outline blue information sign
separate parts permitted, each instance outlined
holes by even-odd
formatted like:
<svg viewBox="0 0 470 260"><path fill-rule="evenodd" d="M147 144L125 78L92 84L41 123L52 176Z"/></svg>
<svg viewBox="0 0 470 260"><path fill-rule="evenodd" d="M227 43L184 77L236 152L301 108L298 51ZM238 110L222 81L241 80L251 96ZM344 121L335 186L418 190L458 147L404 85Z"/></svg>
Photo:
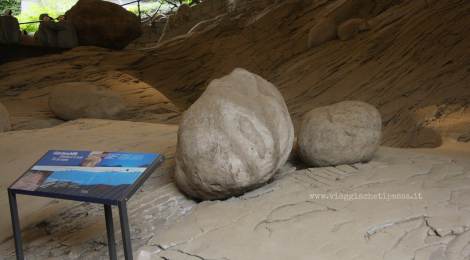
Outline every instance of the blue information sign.
<svg viewBox="0 0 470 260"><path fill-rule="evenodd" d="M156 167L157 167L165 160L161 154L147 153L113 152L86 151L54 150L46 153L42 158L8 188L9 203L15 244L15 248L17 259L24 259L16 195L18 194L47 197L104 204L109 253L112 260L117 259L112 212L111 206L118 205L123 240L124 256L126 260L132 260L132 250L127 210L127 201L143 183Z"/></svg>
<svg viewBox="0 0 470 260"><path fill-rule="evenodd" d="M130 196L136 183L143 178L148 169L162 161L163 157L159 154L147 153L112 152L89 151L52 150L47 152L44 156L9 188L18 192L25 192L31 195L55 196L67 199L86 200L94 202L112 201L116 202Z"/></svg>

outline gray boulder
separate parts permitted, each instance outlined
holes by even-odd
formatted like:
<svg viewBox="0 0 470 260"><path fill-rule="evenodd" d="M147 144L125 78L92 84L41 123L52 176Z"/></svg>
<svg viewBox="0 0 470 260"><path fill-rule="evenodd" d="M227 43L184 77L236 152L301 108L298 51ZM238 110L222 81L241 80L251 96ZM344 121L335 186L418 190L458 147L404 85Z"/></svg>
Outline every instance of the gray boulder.
<svg viewBox="0 0 470 260"><path fill-rule="evenodd" d="M178 187L189 196L200 199L222 199L238 195L266 183L287 160L293 145L294 131L292 122L283 98L275 86L262 78L243 69L235 69L232 73L222 78L212 81L202 95L183 115L178 134L175 177Z"/></svg>
<svg viewBox="0 0 470 260"><path fill-rule="evenodd" d="M126 107L121 98L118 94L101 86L91 83L75 82L56 85L52 90L49 97L49 107L56 116L64 120L72 120L80 118L114 119L118 119L125 111Z"/></svg>
<svg viewBox="0 0 470 260"><path fill-rule="evenodd" d="M11 130L11 126L9 114L7 110L4 106L4 105L0 103L0 132L3 132Z"/></svg>
<svg viewBox="0 0 470 260"><path fill-rule="evenodd" d="M369 161L373 156L380 144L382 127L381 116L378 110L373 106L363 102L357 101L345 101L328 106L316 108L306 114L303 119L298 134L298 143L300 156L305 163L312 166L331 166L343 164L349 164Z"/></svg>

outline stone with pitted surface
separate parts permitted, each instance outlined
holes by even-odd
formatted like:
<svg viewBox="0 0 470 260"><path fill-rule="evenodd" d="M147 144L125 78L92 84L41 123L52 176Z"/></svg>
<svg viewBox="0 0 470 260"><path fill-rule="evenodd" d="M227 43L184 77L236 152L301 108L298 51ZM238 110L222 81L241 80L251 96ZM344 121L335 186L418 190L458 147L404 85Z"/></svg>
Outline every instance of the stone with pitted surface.
<svg viewBox="0 0 470 260"><path fill-rule="evenodd" d="M293 125L283 98L275 86L262 78L243 69L235 69L231 74L211 82L202 96L186 111L180 124L176 160L176 181L178 185L186 194L199 199L221 199L240 194L266 183L286 161L292 148L294 136Z"/></svg>

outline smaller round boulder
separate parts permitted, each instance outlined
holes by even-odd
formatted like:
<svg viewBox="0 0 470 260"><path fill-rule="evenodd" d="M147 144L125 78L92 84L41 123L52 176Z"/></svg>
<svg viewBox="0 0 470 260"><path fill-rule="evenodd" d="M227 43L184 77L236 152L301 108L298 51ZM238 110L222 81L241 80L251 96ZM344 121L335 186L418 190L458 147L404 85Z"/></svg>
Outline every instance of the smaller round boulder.
<svg viewBox="0 0 470 260"><path fill-rule="evenodd" d="M126 107L121 98L118 94L101 86L92 83L78 82L72 82L54 86L49 97L49 107L56 116L64 120L74 120L80 118L113 119L118 119L121 114L125 112Z"/></svg>
<svg viewBox="0 0 470 260"><path fill-rule="evenodd" d="M308 37L308 47L311 48L316 47L324 43L334 39L336 38L336 25L333 19L326 18L322 18L310 29Z"/></svg>
<svg viewBox="0 0 470 260"><path fill-rule="evenodd" d="M306 114L304 117L299 130L298 141L300 156L305 163L312 166L333 166L343 164L351 164L359 162L365 162L371 159L378 148L381 140L381 133L382 125L381 116L378 110L371 105L360 101L345 101L328 106L316 108Z"/></svg>
<svg viewBox="0 0 470 260"><path fill-rule="evenodd" d="M11 126L9 114L7 110L4 106L4 105L0 103L0 132L3 132L11 130Z"/></svg>

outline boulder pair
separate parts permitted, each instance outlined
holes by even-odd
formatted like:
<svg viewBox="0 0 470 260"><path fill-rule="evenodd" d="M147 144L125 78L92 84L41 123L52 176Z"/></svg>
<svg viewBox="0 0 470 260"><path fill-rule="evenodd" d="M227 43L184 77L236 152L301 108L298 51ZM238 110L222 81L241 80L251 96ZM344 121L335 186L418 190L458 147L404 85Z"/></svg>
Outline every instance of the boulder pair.
<svg viewBox="0 0 470 260"><path fill-rule="evenodd" d="M294 141L294 127L283 97L274 85L257 75L238 68L228 75L211 82L204 93L184 114L180 124L176 156L175 180L179 188L190 197L205 200L223 199L239 195L262 185L269 181L281 166L285 164L291 152ZM370 160L380 143L381 131L381 120L379 112L372 106L358 101L347 101L330 106L315 109L306 114L299 130L298 141L300 155L304 162L312 166L322 166L352 163Z"/></svg>

